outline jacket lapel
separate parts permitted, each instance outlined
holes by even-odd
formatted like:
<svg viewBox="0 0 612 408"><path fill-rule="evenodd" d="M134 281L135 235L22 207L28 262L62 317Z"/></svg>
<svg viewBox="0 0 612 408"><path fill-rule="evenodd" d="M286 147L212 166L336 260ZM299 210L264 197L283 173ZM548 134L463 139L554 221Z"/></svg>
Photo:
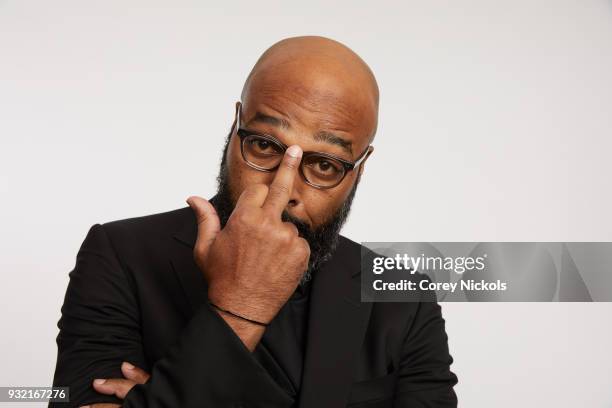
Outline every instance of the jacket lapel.
<svg viewBox="0 0 612 408"><path fill-rule="evenodd" d="M207 284L203 274L199 269L194 260L193 255L193 250L197 235L197 225L195 217L188 206L185 211L189 211L180 229L174 235L174 239L177 240L177 245L180 246L171 256L170 262L175 273L185 293L191 309L190 315L196 312L199 308L207 299Z"/></svg>
<svg viewBox="0 0 612 408"><path fill-rule="evenodd" d="M360 303L360 247L342 237L335 254L313 278L304 369L299 401L299 408L338 407L345 406L348 398L356 356L359 351L368 322L372 303Z"/></svg>

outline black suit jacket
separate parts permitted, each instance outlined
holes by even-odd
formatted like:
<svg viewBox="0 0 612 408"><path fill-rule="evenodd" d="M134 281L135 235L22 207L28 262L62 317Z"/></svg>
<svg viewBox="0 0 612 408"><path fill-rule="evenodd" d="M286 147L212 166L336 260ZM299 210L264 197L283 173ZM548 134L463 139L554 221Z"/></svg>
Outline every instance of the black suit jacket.
<svg viewBox="0 0 612 408"><path fill-rule="evenodd" d="M97 402L121 402L117 398L96 393L91 384L94 378L121 378L121 361L128 361L148 371L152 376L147 384L134 387L123 402L125 407L291 407L293 402L257 361L221 317L206 304L207 290L205 279L192 258L197 228L193 212L189 207L165 213L95 225L89 231L79 251L64 300L57 339L58 353L54 386L70 386L70 407ZM296 405L301 408L336 407L456 407L456 398L453 388L457 380L450 370L451 361L441 310L437 302L389 303L360 303L360 245L342 237L335 254L315 276L312 287L302 385ZM67 405L50 403L50 407Z"/></svg>

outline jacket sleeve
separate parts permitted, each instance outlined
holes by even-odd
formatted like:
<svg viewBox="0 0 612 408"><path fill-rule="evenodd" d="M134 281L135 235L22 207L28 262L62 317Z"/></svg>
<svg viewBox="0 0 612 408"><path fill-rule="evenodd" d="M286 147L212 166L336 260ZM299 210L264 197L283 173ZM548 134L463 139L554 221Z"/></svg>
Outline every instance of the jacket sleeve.
<svg viewBox="0 0 612 408"><path fill-rule="evenodd" d="M456 375L449 370L453 360L449 353L447 335L445 331L445 322L442 316L439 304L433 299L424 299L419 304L413 321L409 329L403 345L403 351L399 367L398 380L396 388L395 408L457 408L457 397L453 388L458 381Z"/></svg>
<svg viewBox="0 0 612 408"><path fill-rule="evenodd" d="M75 407L95 403L122 403L124 407L231 407L244 404L256 407L288 407L292 401L257 362L239 338L218 314L205 304L198 310L181 333L179 340L165 357L159 360L151 367L147 364L142 345L139 307L132 281L123 268L102 225L96 224L89 231L78 253L75 268L69 273L70 279L62 308L62 315L58 323L59 333L57 337L58 353L53 385L69 387L69 403L50 403L49 407ZM94 378L123 378L120 368L122 361L129 361L135 365L149 370L151 377L147 384L134 386L124 400L97 393L91 385Z"/></svg>

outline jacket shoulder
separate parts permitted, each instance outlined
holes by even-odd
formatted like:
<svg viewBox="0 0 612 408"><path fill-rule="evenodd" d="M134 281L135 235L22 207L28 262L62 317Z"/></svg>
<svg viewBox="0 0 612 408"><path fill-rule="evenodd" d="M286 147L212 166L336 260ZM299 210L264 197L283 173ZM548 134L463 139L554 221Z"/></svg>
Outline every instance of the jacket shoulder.
<svg viewBox="0 0 612 408"><path fill-rule="evenodd" d="M357 242L354 241L349 238L342 235L339 235L339 244L349 250L360 250L362 245Z"/></svg>
<svg viewBox="0 0 612 408"><path fill-rule="evenodd" d="M123 219L102 223L103 228L112 241L136 244L138 242L155 240L166 238L187 224L195 222L195 217L191 207L186 207L165 212Z"/></svg>

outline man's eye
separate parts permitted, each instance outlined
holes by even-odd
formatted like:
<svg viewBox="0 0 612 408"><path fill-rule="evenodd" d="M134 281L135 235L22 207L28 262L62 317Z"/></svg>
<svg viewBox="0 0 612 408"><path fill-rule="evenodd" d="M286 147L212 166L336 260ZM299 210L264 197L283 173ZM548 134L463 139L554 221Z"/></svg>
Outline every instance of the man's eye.
<svg viewBox="0 0 612 408"><path fill-rule="evenodd" d="M333 168L332 165L327 161L322 161L318 163L318 167L320 171L327 172L334 169Z"/></svg>
<svg viewBox="0 0 612 408"><path fill-rule="evenodd" d="M269 141L263 140L257 140L255 142L258 148L262 150L265 150L270 147L271 143Z"/></svg>
<svg viewBox="0 0 612 408"><path fill-rule="evenodd" d="M320 160L311 164L312 169L318 173L325 175L334 175L340 171L338 165L327 160Z"/></svg>
<svg viewBox="0 0 612 408"><path fill-rule="evenodd" d="M256 153L271 154L279 154L279 147L270 141L262 138L253 138L248 141L249 147L251 149Z"/></svg>

